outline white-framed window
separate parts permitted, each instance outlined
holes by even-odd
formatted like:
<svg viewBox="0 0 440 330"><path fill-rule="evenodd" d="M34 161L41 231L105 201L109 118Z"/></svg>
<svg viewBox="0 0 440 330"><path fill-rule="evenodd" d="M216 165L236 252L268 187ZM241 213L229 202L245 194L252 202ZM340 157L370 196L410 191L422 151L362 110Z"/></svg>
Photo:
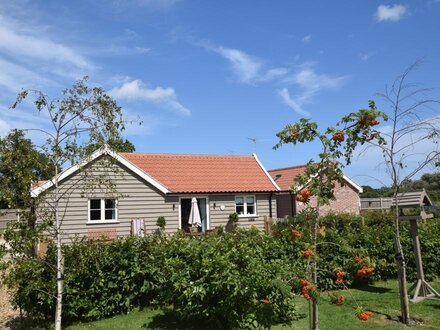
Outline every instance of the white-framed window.
<svg viewBox="0 0 440 330"><path fill-rule="evenodd" d="M242 195L238 196L235 196L235 205L236 213L243 216L248 215L256 215L256 200L255 196L251 195Z"/></svg>
<svg viewBox="0 0 440 330"><path fill-rule="evenodd" d="M99 222L117 222L117 199L99 198L91 198L88 202L88 213L89 217L88 221L92 223Z"/></svg>

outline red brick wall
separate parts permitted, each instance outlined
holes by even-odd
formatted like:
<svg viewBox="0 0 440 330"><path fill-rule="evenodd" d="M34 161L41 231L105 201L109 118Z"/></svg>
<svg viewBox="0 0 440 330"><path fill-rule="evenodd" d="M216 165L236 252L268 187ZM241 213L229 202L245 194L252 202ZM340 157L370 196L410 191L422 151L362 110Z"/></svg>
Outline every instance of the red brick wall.
<svg viewBox="0 0 440 330"><path fill-rule="evenodd" d="M320 209L320 214L323 215L330 213L328 212L341 213L345 213L360 214L360 201L359 196L356 190L348 184L343 186L338 184L335 189L335 194L336 200L331 201L329 205L321 206ZM297 210L298 212L304 209L305 205L297 201ZM312 197L310 205L312 206L316 206L316 198Z"/></svg>

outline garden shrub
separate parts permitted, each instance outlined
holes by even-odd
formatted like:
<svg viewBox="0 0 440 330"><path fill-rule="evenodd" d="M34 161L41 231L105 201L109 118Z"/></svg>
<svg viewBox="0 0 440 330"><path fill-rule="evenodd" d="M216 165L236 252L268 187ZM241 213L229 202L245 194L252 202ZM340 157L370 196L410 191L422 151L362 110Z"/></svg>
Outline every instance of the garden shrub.
<svg viewBox="0 0 440 330"><path fill-rule="evenodd" d="M262 325L268 322L288 322L296 317L293 286L297 282L294 260L280 248L281 242L257 230L237 230L237 232L197 238L190 238L177 234L171 237L153 235L143 238L130 237L108 242L78 240L64 247L65 269L63 316L66 323L99 319L126 312L134 308L151 305L163 307L173 306L182 319L198 320L207 324L211 327L232 328L249 321ZM13 304L23 310L36 322L44 323L52 320L55 308L55 248L50 244L46 257L42 259L19 259L9 271L7 278L7 285L13 289Z"/></svg>
<svg viewBox="0 0 440 330"><path fill-rule="evenodd" d="M65 263L65 288L63 315L66 322L95 320L130 311L134 308L147 306L172 307L182 320L193 321L210 328L229 328L262 326L275 323L287 323L296 318L294 294L300 292L299 279L306 278L307 260L302 256L310 236L307 217L300 215L274 226L271 236L255 229L238 229L230 234L220 230L215 234L198 238L189 237L180 233L173 236L151 235L144 238L128 237L109 242L78 240L64 247ZM320 242L318 246L319 268L319 287L323 290L342 288L336 282L336 272L345 270L349 275L343 280L346 285L361 284L369 281L384 280L396 277L391 214L379 212L356 216L330 214L321 219ZM50 322L53 318L55 307L55 249L51 244L44 259L33 258L25 254L17 254L4 279L13 292L13 304L20 308L36 322ZM440 220L430 219L419 223L419 231L425 274L428 280L440 275ZM408 264L408 273L410 282L416 277L409 224L402 223L402 239ZM361 265L353 261L355 257L368 258L368 263L374 265L375 271L371 276L359 279L354 275Z"/></svg>
<svg viewBox="0 0 440 330"><path fill-rule="evenodd" d="M291 258L280 250L277 241L257 230L238 230L237 233L220 236L214 236L201 240L176 239L167 242L175 246L166 249L175 253L166 259L164 266L165 277L172 279L166 282L160 294L159 300L173 305L182 318L198 318L200 322L208 322L212 326L218 325L219 329L236 327L241 323L253 318L260 324L267 322L267 309L270 309L272 322L288 322L295 317L292 288L297 282L296 272Z"/></svg>
<svg viewBox="0 0 440 330"><path fill-rule="evenodd" d="M345 270L353 274L347 280L347 284L361 284L367 281L386 280L397 277L393 243L394 233L392 222L392 214L387 212L369 212L359 216L344 214L328 214L320 219L322 242L318 245L319 265L319 287L324 290L341 288L335 283L335 273L339 270ZM430 280L440 275L440 223L439 219L429 219L418 223L425 277ZM408 269L408 279L412 282L416 277L415 262L409 226L409 222L401 222L401 237ZM289 233L292 227L303 231L303 237L307 243L309 235L309 223L304 216L300 215L295 217L290 217L287 223L280 223L274 226L281 233ZM371 277L359 279L353 276L357 266L352 260L357 256L368 257L376 269Z"/></svg>

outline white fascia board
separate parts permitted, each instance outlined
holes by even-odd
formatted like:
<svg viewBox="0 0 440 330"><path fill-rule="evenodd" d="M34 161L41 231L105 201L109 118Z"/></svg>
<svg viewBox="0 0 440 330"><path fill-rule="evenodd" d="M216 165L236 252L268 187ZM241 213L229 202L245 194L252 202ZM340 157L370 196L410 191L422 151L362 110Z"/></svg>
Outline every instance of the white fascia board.
<svg viewBox="0 0 440 330"><path fill-rule="evenodd" d="M116 159L120 163L125 166L165 194L170 192L166 187L161 184L142 170L115 152L111 150L106 146L105 147L97 150L89 157L78 164L73 166L58 174L58 181L62 180L78 171L80 168L86 165L96 159L102 155L108 155ZM31 197L36 197L46 190L55 185L55 177L41 186L33 189L31 189Z"/></svg>
<svg viewBox="0 0 440 330"><path fill-rule="evenodd" d="M270 175L259 160L256 154L254 153L252 154L255 159L263 171L278 191L281 191L280 187L277 184Z"/></svg>
<svg viewBox="0 0 440 330"><path fill-rule="evenodd" d="M345 181L353 187L359 192L357 193L361 193L363 192L363 188L357 184L348 177L345 175L343 175L343 180ZM298 191L302 190L303 189L307 186L310 181L310 179L308 182L299 188L298 187Z"/></svg>
<svg viewBox="0 0 440 330"><path fill-rule="evenodd" d="M348 177L345 175L343 175L343 179L348 183L354 187L358 192L359 193L363 193L363 188L357 184Z"/></svg>

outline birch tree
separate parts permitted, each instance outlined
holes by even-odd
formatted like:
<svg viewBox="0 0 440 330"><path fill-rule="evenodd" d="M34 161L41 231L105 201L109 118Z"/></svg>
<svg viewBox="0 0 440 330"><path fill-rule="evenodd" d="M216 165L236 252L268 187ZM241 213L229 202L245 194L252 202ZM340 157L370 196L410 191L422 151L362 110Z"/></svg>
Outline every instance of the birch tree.
<svg viewBox="0 0 440 330"><path fill-rule="evenodd" d="M24 90L19 93L16 100L10 109L15 109L26 99L32 97L35 110L48 119L47 128L32 129L45 135L47 139L42 148L50 159L52 163L54 176L52 180L53 188L50 194L40 197L50 199L50 208L44 209L48 220L52 217L53 221L48 221L56 247L56 291L55 330L61 329L62 321L63 291L64 264L63 260L62 235L61 227L65 210L62 210L61 200L66 197L60 189L60 169L73 164L87 156L87 146L94 144L103 145L107 140L120 140L120 134L124 129L121 109L112 98L105 93L101 87L88 87L87 82L87 76L78 81L70 88L63 90L61 97L51 98L41 91L35 90Z"/></svg>
<svg viewBox="0 0 440 330"><path fill-rule="evenodd" d="M439 164L440 151L439 147L440 129L440 121L439 100L430 97L435 90L428 88L424 88L408 81L410 74L419 66L420 60L406 69L403 73L395 79L391 86L387 86L384 92L379 95L389 107L387 110L383 109L387 114L389 119L389 125L380 129L381 136L385 139L386 144L379 144L371 140L365 151L371 150L371 148L380 150L383 157L383 165L391 184L395 206L393 220L395 235L394 243L399 287L401 310L401 321L406 324L410 324L410 313L407 282L406 259L402 248L399 218L399 201L397 196L405 184L426 169L433 168Z"/></svg>

